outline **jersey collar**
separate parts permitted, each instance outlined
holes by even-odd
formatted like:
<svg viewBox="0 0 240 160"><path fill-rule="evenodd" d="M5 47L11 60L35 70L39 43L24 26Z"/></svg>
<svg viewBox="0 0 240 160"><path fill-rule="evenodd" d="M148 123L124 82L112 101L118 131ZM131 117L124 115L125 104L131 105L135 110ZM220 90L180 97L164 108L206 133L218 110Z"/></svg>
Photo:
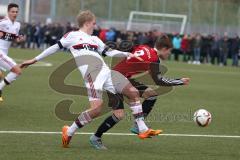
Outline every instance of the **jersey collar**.
<svg viewBox="0 0 240 160"><path fill-rule="evenodd" d="M7 21L10 21L13 25L15 22L16 21L12 21L8 16L4 17L9 20Z"/></svg>

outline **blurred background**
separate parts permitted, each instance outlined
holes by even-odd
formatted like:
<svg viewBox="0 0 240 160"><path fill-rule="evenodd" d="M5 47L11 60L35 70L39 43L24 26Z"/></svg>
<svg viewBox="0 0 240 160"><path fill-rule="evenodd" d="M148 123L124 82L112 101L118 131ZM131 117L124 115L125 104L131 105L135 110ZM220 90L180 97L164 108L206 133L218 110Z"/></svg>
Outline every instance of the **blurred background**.
<svg viewBox="0 0 240 160"><path fill-rule="evenodd" d="M141 0L66 0L1 0L0 7L2 8L10 2L14 2L19 4L21 10L19 18L21 21L36 22L46 22L47 20L57 22L75 22L75 17L79 10L89 9L97 15L99 22L103 22L108 24L100 23L104 26L108 25L117 28L126 26L129 17L130 11L138 11L162 13L179 14L187 16L187 25L185 29L185 33L197 32L212 33L233 32L237 33L240 29L240 0L147 0L149 1ZM170 21L177 24L181 22L163 17L154 17L148 16L143 18L148 23L150 18L154 24L156 22L164 24ZM26 9L28 7L29 7L29 18L25 20ZM5 14L1 8L0 16ZM28 5L27 1L31 3Z"/></svg>

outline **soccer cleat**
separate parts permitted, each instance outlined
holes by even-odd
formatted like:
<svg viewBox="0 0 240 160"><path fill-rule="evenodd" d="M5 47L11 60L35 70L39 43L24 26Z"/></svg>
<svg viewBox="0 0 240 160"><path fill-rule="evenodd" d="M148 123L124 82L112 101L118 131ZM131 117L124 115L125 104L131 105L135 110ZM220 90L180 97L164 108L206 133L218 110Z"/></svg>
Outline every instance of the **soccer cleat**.
<svg viewBox="0 0 240 160"><path fill-rule="evenodd" d="M134 126L135 127L133 127L129 130L134 134L139 134L139 129L138 128Z"/></svg>
<svg viewBox="0 0 240 160"><path fill-rule="evenodd" d="M155 136L160 134L164 131L160 130L156 130L150 129L151 130L150 134L151 136Z"/></svg>
<svg viewBox="0 0 240 160"><path fill-rule="evenodd" d="M95 148L96 149L103 150L107 150L107 149L103 144L101 138L99 138L94 135L93 134L90 138L90 142L91 146Z"/></svg>
<svg viewBox="0 0 240 160"><path fill-rule="evenodd" d="M2 91L1 89L0 92L0 102L3 102Z"/></svg>
<svg viewBox="0 0 240 160"><path fill-rule="evenodd" d="M62 145L64 148L68 148L70 146L68 146L72 137L70 136L68 136L67 131L69 127L70 126L64 126L62 129Z"/></svg>
<svg viewBox="0 0 240 160"><path fill-rule="evenodd" d="M0 98L0 102L3 102L3 98L1 96Z"/></svg>
<svg viewBox="0 0 240 160"><path fill-rule="evenodd" d="M163 130L158 130L148 129L148 130L142 133L139 133L138 136L140 139L150 138L151 136L155 136L163 132L161 131Z"/></svg>

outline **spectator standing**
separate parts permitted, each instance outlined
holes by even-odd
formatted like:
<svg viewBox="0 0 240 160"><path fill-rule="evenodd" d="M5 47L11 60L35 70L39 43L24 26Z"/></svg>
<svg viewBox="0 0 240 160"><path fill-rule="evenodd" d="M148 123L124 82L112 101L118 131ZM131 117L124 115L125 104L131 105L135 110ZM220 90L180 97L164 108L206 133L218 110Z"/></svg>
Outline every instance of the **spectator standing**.
<svg viewBox="0 0 240 160"><path fill-rule="evenodd" d="M236 66L237 68L238 64L238 58L240 46L240 43L239 36L236 36L236 37L232 39L231 48L232 63L232 66Z"/></svg>
<svg viewBox="0 0 240 160"><path fill-rule="evenodd" d="M221 63L220 62L220 40L218 36L219 35L214 35L213 38L211 52L211 63L214 64L215 64L215 59L217 59L217 64Z"/></svg>
<svg viewBox="0 0 240 160"><path fill-rule="evenodd" d="M194 59L193 64L200 64L200 60L201 52L202 39L200 34L197 34L194 40L193 46L194 52Z"/></svg>
<svg viewBox="0 0 240 160"><path fill-rule="evenodd" d="M190 60L188 55L189 55L190 48L189 43L189 38L187 34L185 34L181 42L181 48L183 55L183 61L186 62L189 60Z"/></svg>
<svg viewBox="0 0 240 160"><path fill-rule="evenodd" d="M220 65L222 65L226 66L227 64L227 60L229 49L229 40L226 34L222 39L220 45Z"/></svg>
<svg viewBox="0 0 240 160"><path fill-rule="evenodd" d="M174 55L174 60L178 61L179 59L179 54L181 54L181 42L182 40L179 34L178 34L174 36L172 41L173 45L173 51L172 51Z"/></svg>

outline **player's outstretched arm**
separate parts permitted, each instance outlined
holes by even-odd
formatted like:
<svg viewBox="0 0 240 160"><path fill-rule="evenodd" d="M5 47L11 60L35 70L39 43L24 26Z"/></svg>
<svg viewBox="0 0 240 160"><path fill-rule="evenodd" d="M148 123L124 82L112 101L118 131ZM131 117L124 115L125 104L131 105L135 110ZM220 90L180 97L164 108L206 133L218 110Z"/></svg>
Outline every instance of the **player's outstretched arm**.
<svg viewBox="0 0 240 160"><path fill-rule="evenodd" d="M182 81L184 85L189 85L190 81L190 78L181 78L181 82Z"/></svg>
<svg viewBox="0 0 240 160"><path fill-rule="evenodd" d="M107 46L107 45L102 42L102 40L95 36L93 36L98 45L98 51L101 55L105 57L105 56L114 57L126 57L131 56L131 53L127 52L124 52L119 50L113 49Z"/></svg>
<svg viewBox="0 0 240 160"><path fill-rule="evenodd" d="M114 50L110 48L106 48L105 50L107 50L101 54L104 56L115 57L127 57L132 55L128 52L125 52L117 50L114 49Z"/></svg>
<svg viewBox="0 0 240 160"><path fill-rule="evenodd" d="M20 68L27 68L28 66L33 64L37 62L35 59L29 59L31 60L27 60L20 64Z"/></svg>
<svg viewBox="0 0 240 160"><path fill-rule="evenodd" d="M36 62L41 60L47 57L48 56L49 56L57 52L60 48L58 44L56 44L52 46L43 51L43 52L34 58L33 59L24 61L21 65L20 63L20 67L23 68L28 67L28 66L33 64L36 63Z"/></svg>
<svg viewBox="0 0 240 160"><path fill-rule="evenodd" d="M163 77L161 72L159 68L160 68L159 63L151 63L150 66L150 73L152 77L152 78L157 85L166 86L171 86L184 85L188 85L190 81L190 78L182 78L174 79Z"/></svg>

